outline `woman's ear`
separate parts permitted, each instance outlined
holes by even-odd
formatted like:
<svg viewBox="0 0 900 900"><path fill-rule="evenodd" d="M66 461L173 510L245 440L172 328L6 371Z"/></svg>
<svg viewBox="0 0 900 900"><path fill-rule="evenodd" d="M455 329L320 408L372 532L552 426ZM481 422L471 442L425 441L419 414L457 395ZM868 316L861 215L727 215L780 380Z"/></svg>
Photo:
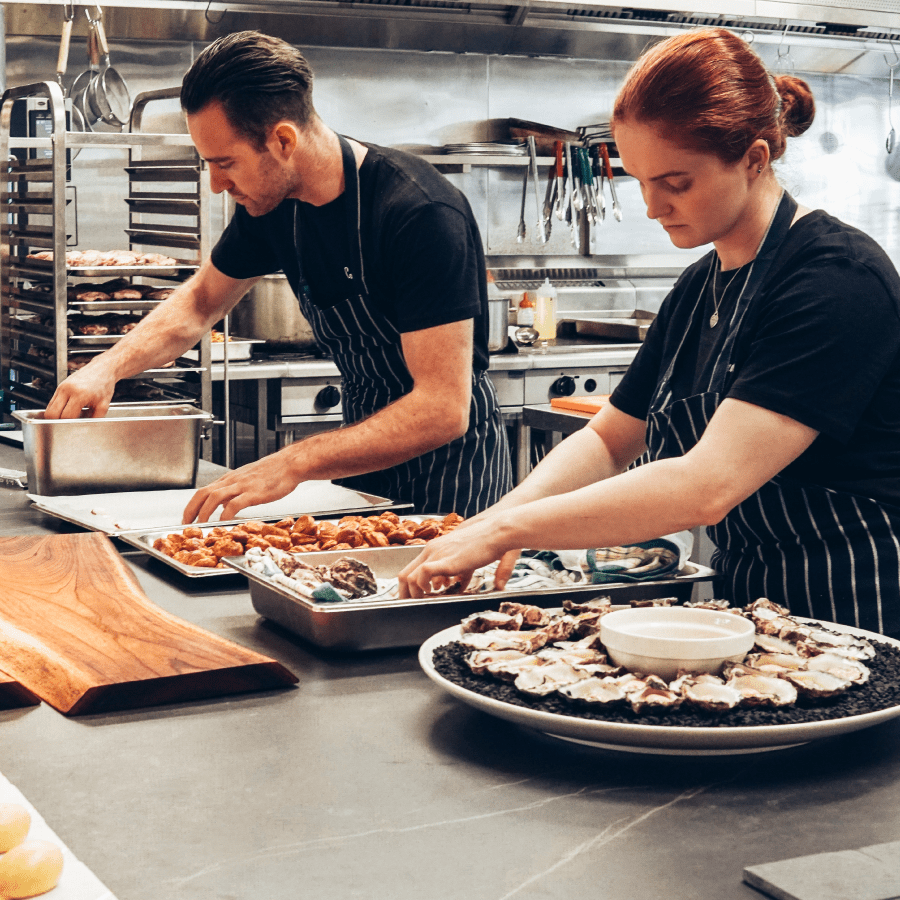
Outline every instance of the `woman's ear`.
<svg viewBox="0 0 900 900"><path fill-rule="evenodd" d="M770 150L767 142L760 138L753 142L745 155L746 167L749 173L756 175L764 171L768 166L770 162Z"/></svg>

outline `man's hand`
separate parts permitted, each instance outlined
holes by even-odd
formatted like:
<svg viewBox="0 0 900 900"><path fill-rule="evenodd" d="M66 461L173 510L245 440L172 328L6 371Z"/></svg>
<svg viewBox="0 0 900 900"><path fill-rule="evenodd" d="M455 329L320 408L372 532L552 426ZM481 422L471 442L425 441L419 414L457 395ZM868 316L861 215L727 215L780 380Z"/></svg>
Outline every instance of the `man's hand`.
<svg viewBox="0 0 900 900"><path fill-rule="evenodd" d="M300 481L284 451L274 454L230 472L209 485L197 491L185 509L183 516L183 524L208 521L218 507L222 507L220 519L226 521L234 519L244 508L280 499L290 493Z"/></svg>
<svg viewBox="0 0 900 900"><path fill-rule="evenodd" d="M106 415L114 392L116 383L115 379L106 373L104 367L98 363L75 372L59 385L44 413L45 419L71 419L85 417L84 409L90 410L90 417L102 417Z"/></svg>

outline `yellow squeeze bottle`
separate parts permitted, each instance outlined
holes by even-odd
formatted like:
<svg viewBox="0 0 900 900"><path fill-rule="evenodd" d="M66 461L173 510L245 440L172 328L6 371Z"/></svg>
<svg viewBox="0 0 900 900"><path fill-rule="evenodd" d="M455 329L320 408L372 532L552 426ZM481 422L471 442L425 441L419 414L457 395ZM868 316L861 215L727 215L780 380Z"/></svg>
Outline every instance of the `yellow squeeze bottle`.
<svg viewBox="0 0 900 900"><path fill-rule="evenodd" d="M555 339L557 335L557 321L556 317L557 291L550 283L548 277L537 291L536 296L535 321L534 327L538 330L538 340L548 340Z"/></svg>

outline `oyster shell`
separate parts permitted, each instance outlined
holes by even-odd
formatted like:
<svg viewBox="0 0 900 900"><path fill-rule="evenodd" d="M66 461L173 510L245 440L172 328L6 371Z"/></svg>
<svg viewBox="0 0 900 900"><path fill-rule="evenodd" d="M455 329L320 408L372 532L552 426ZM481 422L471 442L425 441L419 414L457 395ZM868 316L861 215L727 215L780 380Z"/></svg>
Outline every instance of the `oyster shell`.
<svg viewBox="0 0 900 900"><path fill-rule="evenodd" d="M828 630L819 628L810 628L802 641L798 643L798 650L803 655L812 656L827 652L858 660L872 659L875 655L875 648L869 641L849 634L832 632Z"/></svg>
<svg viewBox="0 0 900 900"><path fill-rule="evenodd" d="M556 661L526 668L515 679L514 684L517 689L523 692L539 696L545 696L556 691L562 687L589 677L586 672L581 671L562 661Z"/></svg>
<svg viewBox="0 0 900 900"><path fill-rule="evenodd" d="M338 560L330 566L326 580L333 585L347 592L351 598L357 598L377 593L377 581L372 570L365 564L349 556Z"/></svg>
<svg viewBox="0 0 900 900"><path fill-rule="evenodd" d="M777 654L800 655L797 645L791 642L772 634L762 634L758 632L755 638L754 646L766 653Z"/></svg>
<svg viewBox="0 0 900 900"><path fill-rule="evenodd" d="M746 656L743 664L763 673L779 674L783 672L797 670L806 667L807 660L795 654L779 653L751 653Z"/></svg>
<svg viewBox="0 0 900 900"><path fill-rule="evenodd" d="M740 692L742 704L752 706L768 706L779 707L791 705L797 698L797 690L795 686L783 678L765 675L745 674L734 674L729 679L726 685Z"/></svg>
<svg viewBox="0 0 900 900"><path fill-rule="evenodd" d="M466 659L473 672L480 674L486 673L507 681L513 681L524 669L544 664L535 655L506 650L507 651L476 651Z"/></svg>
<svg viewBox="0 0 900 900"><path fill-rule="evenodd" d="M505 601L500 603L499 608L499 612L512 616L521 616L523 624L530 626L542 626L548 624L551 619L551 615L543 608L532 605L518 603L510 601Z"/></svg>
<svg viewBox="0 0 900 900"><path fill-rule="evenodd" d="M538 629L539 632L546 635L546 642L550 643L567 640L572 634L577 623L576 618L570 615L554 616L548 624Z"/></svg>
<svg viewBox="0 0 900 900"><path fill-rule="evenodd" d="M844 691L851 685L851 681L837 677L825 671L800 670L787 673L782 677L796 687L798 691L806 696L818 698L831 697Z"/></svg>
<svg viewBox="0 0 900 900"><path fill-rule="evenodd" d="M740 691L718 679L715 683L708 680L698 680L686 679L683 684L681 692L686 702L709 711L722 712L732 709L739 705L742 699Z"/></svg>
<svg viewBox="0 0 900 900"><path fill-rule="evenodd" d="M791 613L789 609L776 603L766 598L759 598L744 607L744 611L749 614L763 610L770 611L782 616L787 616Z"/></svg>
<svg viewBox="0 0 900 900"><path fill-rule="evenodd" d="M854 684L862 684L868 681L870 674L868 667L858 660L832 653L825 653L809 658L806 662L806 669L813 671L822 671L841 679L845 679Z"/></svg>
<svg viewBox="0 0 900 900"><path fill-rule="evenodd" d="M521 614L512 615L505 612L485 611L472 614L462 619L460 626L463 633L481 633L493 630L508 630L515 631L520 630L524 620Z"/></svg>
<svg viewBox="0 0 900 900"><path fill-rule="evenodd" d="M677 604L678 597L666 597L664 598L655 598L640 600L637 599L628 601L631 608L655 607L669 607Z"/></svg>
<svg viewBox="0 0 900 900"><path fill-rule="evenodd" d="M540 631L517 631L494 630L481 633L468 633L461 635L460 642L473 649L484 650L518 650L524 653L532 653L544 646L547 642L547 636Z"/></svg>
<svg viewBox="0 0 900 900"><path fill-rule="evenodd" d="M558 693L570 699L590 704L594 704L606 706L619 703L625 701L625 694L620 685L613 680L603 678L591 677L560 687Z"/></svg>
<svg viewBox="0 0 900 900"><path fill-rule="evenodd" d="M601 613L610 612L612 605L612 599L608 596L597 597L581 602L577 602L566 599L562 601L562 607L568 612L577 614L586 613Z"/></svg>
<svg viewBox="0 0 900 900"><path fill-rule="evenodd" d="M657 676L652 675L630 680L619 679L616 683L620 685L633 711L638 714L646 708L669 709L674 709L681 705L683 698L680 692L671 689L667 683Z"/></svg>

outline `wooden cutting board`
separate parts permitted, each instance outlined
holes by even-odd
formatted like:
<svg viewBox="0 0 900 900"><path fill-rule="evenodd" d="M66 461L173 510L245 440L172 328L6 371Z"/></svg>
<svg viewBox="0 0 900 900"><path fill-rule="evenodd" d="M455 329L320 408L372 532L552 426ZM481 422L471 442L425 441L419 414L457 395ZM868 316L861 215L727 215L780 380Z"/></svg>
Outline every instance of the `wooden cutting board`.
<svg viewBox="0 0 900 900"><path fill-rule="evenodd" d="M588 395L586 396L554 397L550 402L552 407L571 411L584 412L594 414L599 411L602 407L609 400L609 395Z"/></svg>
<svg viewBox="0 0 900 900"><path fill-rule="evenodd" d="M36 705L40 704L40 698L16 681L0 671L0 710L7 710Z"/></svg>
<svg viewBox="0 0 900 900"><path fill-rule="evenodd" d="M107 536L96 533L0 538L0 665L9 676L59 711L71 715L119 710L282 687L299 680L278 662L211 633L166 612L149 600Z"/></svg>

